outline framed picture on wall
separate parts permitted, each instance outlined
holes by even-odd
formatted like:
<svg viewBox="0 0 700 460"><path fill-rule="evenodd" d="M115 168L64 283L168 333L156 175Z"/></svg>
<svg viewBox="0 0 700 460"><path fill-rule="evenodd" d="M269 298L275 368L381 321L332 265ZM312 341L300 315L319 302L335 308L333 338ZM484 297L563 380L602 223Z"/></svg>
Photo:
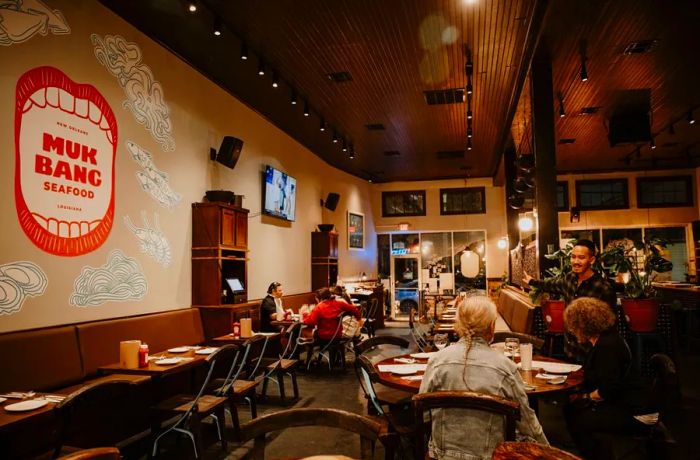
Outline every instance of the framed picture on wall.
<svg viewBox="0 0 700 460"><path fill-rule="evenodd" d="M362 214L348 211L347 224L348 250L364 250L364 215Z"/></svg>

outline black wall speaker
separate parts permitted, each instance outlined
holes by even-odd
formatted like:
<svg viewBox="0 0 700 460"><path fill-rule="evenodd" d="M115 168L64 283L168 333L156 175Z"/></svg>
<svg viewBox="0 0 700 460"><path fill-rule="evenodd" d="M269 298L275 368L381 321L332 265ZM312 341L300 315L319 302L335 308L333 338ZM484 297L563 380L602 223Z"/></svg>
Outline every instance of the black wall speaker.
<svg viewBox="0 0 700 460"><path fill-rule="evenodd" d="M237 138L230 136L225 136L222 141L220 148L216 157L216 161L230 168L234 168L240 156L243 143L243 141Z"/></svg>
<svg viewBox="0 0 700 460"><path fill-rule="evenodd" d="M328 209L332 211L334 211L336 208L340 198L340 195L337 193L330 192L332 193L329 193L325 201L324 206Z"/></svg>

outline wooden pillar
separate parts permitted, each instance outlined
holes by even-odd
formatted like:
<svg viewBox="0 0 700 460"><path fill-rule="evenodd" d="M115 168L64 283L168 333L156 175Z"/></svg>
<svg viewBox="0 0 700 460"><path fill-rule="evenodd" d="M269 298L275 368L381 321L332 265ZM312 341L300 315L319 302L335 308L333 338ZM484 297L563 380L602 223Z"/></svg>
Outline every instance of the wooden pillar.
<svg viewBox="0 0 700 460"><path fill-rule="evenodd" d="M509 244L508 251L512 250L518 245L520 236L518 225L519 211L510 207L508 197L516 193L513 188L513 184L516 178L517 174L516 168L514 164L516 155L515 149L512 145L505 149L503 160L504 161L505 191L506 210L507 228L507 232ZM508 279L512 283L520 284L520 280ZM509 267L509 278L511 271ZM507 259L510 261L510 254Z"/></svg>
<svg viewBox="0 0 700 460"><path fill-rule="evenodd" d="M556 204L556 170L555 119L551 61L547 53L537 53L533 61L531 69L534 152L536 163L536 187L535 202L537 210L538 222L537 241L539 265L541 272L554 265L552 261L547 260L544 256L547 252L549 244L554 250L558 249L559 243L558 214Z"/></svg>

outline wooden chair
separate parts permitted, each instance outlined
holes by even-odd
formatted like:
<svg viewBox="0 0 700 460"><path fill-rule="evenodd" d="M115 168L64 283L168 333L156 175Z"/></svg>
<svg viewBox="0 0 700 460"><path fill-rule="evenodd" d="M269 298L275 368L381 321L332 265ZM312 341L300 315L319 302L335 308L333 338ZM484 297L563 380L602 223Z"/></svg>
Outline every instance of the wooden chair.
<svg viewBox="0 0 700 460"><path fill-rule="evenodd" d="M492 395L468 391L438 391L440 392L425 393L414 395L412 399L414 410L415 421L424 421L424 411L440 408L445 409L461 408L488 412L503 416L504 420L504 440L514 442L516 433L516 423L520 418L520 408L517 402ZM427 449L424 442L428 431L425 423L416 423L415 446L415 459L426 459Z"/></svg>
<svg viewBox="0 0 700 460"><path fill-rule="evenodd" d="M267 393L268 382L273 379L277 384L280 396L283 402L285 399L285 394L284 377L289 376L292 384L294 399L299 399L299 392L297 380L296 371L299 365L299 360L293 358L297 355L298 339L303 324L298 322L288 327L284 334L287 342L285 347L278 359L268 359L264 360L266 372L263 378L262 397L265 398Z"/></svg>
<svg viewBox="0 0 700 460"><path fill-rule="evenodd" d="M92 447L108 445L118 445L133 433L124 433L125 419L123 415L129 416L119 409L127 407L133 396L133 383L126 380L112 380L87 385L69 395L55 406L54 410L60 421L59 435L54 449L53 458L59 457L64 446L77 441L74 445L82 447ZM105 413L109 413L110 417L105 417Z"/></svg>
<svg viewBox="0 0 700 460"><path fill-rule="evenodd" d="M554 447L533 442L515 442L512 441L499 443L492 455L492 460L526 460L530 459L545 460L583 460L580 458L570 453Z"/></svg>
<svg viewBox="0 0 700 460"><path fill-rule="evenodd" d="M370 350L382 345L394 345L407 350L411 342L401 337L388 335L381 335L383 336L378 336L367 339L355 345L354 350L356 355L360 355Z"/></svg>
<svg viewBox="0 0 700 460"><path fill-rule="evenodd" d="M382 415L386 414L382 406L397 407L409 404L413 395L412 393L387 387L379 383L379 379L374 366L367 357L360 355L355 358L354 366L358 380L368 402L368 414L373 415Z"/></svg>
<svg viewBox="0 0 700 460"><path fill-rule="evenodd" d="M318 426L337 428L359 434L361 443L361 459L373 459L376 440L385 445L386 459L393 459L393 443L385 420L360 415L337 409L325 408L298 408L285 410L262 416L242 426L241 431L241 441L246 442L254 438L254 444L252 454L249 458L256 460L264 460L265 456L266 438L267 433L273 432L295 427ZM319 436L327 436L326 431L318 430Z"/></svg>
<svg viewBox="0 0 700 460"><path fill-rule="evenodd" d="M202 450L202 444L201 421L208 416L212 416L217 426L218 437L224 450L226 446L226 440L224 436L225 414L225 407L229 397L205 394L211 380L212 375L217 363L233 358L238 349L233 345L228 344L222 346L213 353L207 356L206 361L209 368L205 379L197 395L180 394L167 399L152 407L152 431L154 435L160 430L161 419L168 419L179 416L175 423L155 437L152 450L152 456L158 455L158 444L161 438L172 431L187 435L192 442L196 458L200 457Z"/></svg>
<svg viewBox="0 0 700 460"><path fill-rule="evenodd" d="M78 451L66 456L60 457L60 460L121 460L121 457L119 449L112 447L100 447L88 449Z"/></svg>
<svg viewBox="0 0 700 460"><path fill-rule="evenodd" d="M506 338L518 338L520 343L529 343L533 345L533 349L537 351L541 351L544 345L545 341L542 339L535 336L523 333L518 332L506 331L499 331L494 334L493 342L504 342Z"/></svg>

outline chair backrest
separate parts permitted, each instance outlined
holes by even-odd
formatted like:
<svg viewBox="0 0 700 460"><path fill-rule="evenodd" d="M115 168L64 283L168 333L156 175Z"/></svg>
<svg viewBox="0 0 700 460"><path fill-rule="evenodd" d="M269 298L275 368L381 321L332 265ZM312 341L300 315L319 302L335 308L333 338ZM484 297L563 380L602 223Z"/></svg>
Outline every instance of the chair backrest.
<svg viewBox="0 0 700 460"><path fill-rule="evenodd" d="M504 342L506 338L518 338L520 343L528 343L532 344L534 349L540 351L544 345L544 340L535 336L523 333L510 331L499 331L494 334L493 342Z"/></svg>
<svg viewBox="0 0 700 460"><path fill-rule="evenodd" d="M123 415L120 410L128 407L133 395L132 390L133 386L132 382L125 380L111 380L87 385L72 393L54 407L55 412L60 421L60 430L55 449L56 457L60 452L62 447L69 441L74 441L78 438L80 444L89 447L91 442L95 446L102 446L112 444L122 439L114 439L119 434L125 434L115 428L117 418Z"/></svg>
<svg viewBox="0 0 700 460"><path fill-rule="evenodd" d="M291 325L283 332L283 336L287 338L287 342L284 349L280 355L280 359L290 359L295 356L298 345L298 338L300 337L303 323L299 322L296 322Z"/></svg>
<svg viewBox="0 0 700 460"><path fill-rule="evenodd" d="M356 354L360 355L380 345L394 345L403 348L409 348L409 341L399 336L384 335L382 336L378 336L367 339L355 345L354 349Z"/></svg>
<svg viewBox="0 0 700 460"><path fill-rule="evenodd" d="M261 460L265 458L264 452L266 443L264 436L268 433L294 427L317 426L323 426L343 429L360 435L361 441L361 459L374 459L373 449L377 440L383 443L388 443L388 424L382 420L360 415L337 409L325 408L298 408L280 411L262 416L252 420L241 427L240 441L244 443L255 438L252 456L253 460ZM323 430L318 430L319 436L325 435Z"/></svg>
<svg viewBox="0 0 700 460"><path fill-rule="evenodd" d="M374 382L378 382L378 376L374 367L374 366L367 357L360 355L355 358L354 364L355 372L361 387L370 404L374 407L375 411L379 414L385 414L377 399L376 393L374 389Z"/></svg>
<svg viewBox="0 0 700 460"><path fill-rule="evenodd" d="M81 450L59 458L59 460L121 460L121 456L119 450L115 447L98 447L89 449Z"/></svg>
<svg viewBox="0 0 700 460"><path fill-rule="evenodd" d="M376 311L378 307L379 302L377 298L372 298L368 307L366 310L364 317L369 320L373 320L376 316Z"/></svg>
<svg viewBox="0 0 700 460"><path fill-rule="evenodd" d="M232 344L227 344L221 346L215 351L206 357L205 361L208 365L208 369L207 374L197 394L191 403L188 409L176 423L176 425L185 421L188 420L193 411L196 410L199 399L207 390L215 368L218 362L224 362L230 359L234 359L238 349L239 348Z"/></svg>
<svg viewBox="0 0 700 460"><path fill-rule="evenodd" d="M441 391L414 395L412 399L416 421L424 420L423 415L425 410L438 409L451 409L455 408L476 410L493 413L504 417L504 440L509 441L515 440L516 424L520 417L520 408L518 403L507 399L492 395L468 391ZM416 423L415 458L425 458L426 448L424 442L427 426L423 423Z"/></svg>
<svg viewBox="0 0 700 460"><path fill-rule="evenodd" d="M674 363L669 356L660 353L652 356L650 362L653 371L655 375L652 385L650 400L652 408L660 413L660 419L665 418L667 411L680 402L681 398L680 384Z"/></svg>

